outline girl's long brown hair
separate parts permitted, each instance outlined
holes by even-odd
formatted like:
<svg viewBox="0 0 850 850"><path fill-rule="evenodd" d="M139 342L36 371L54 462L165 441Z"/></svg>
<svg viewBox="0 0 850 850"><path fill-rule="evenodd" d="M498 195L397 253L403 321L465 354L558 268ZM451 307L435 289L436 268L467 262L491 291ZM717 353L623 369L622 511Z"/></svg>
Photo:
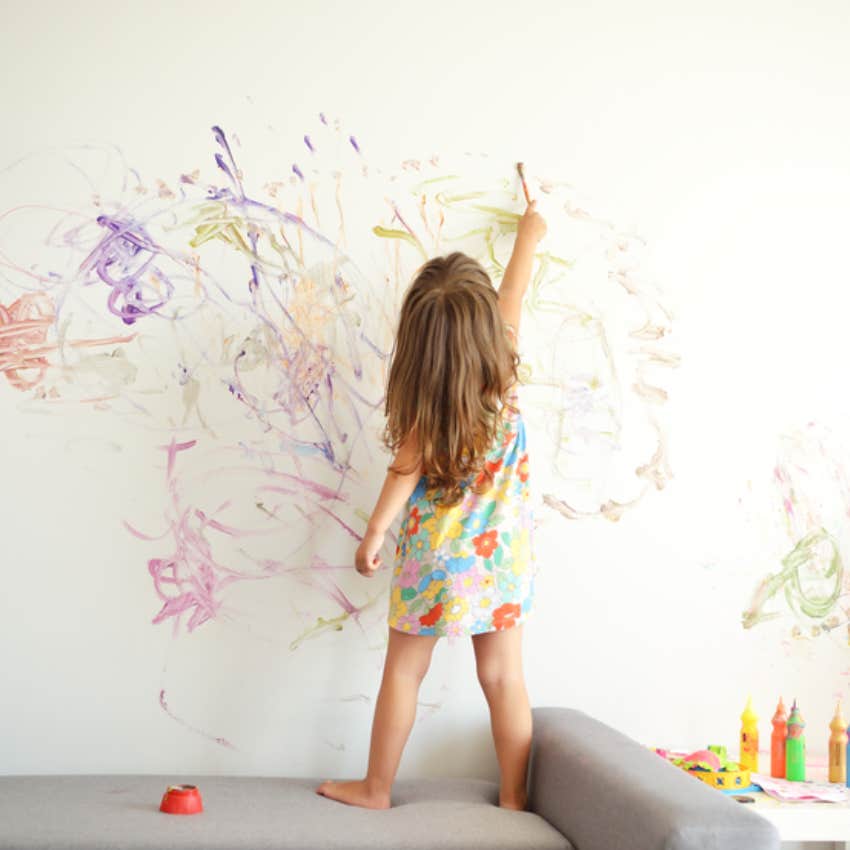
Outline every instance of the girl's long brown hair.
<svg viewBox="0 0 850 850"><path fill-rule="evenodd" d="M475 492L485 492L493 483L492 473L483 462L502 424L506 409L516 410L506 400L507 391L516 380L520 360L498 308L498 295L486 271L478 262L458 251L444 257L434 258L420 268L405 295L402 305L391 363L386 394L384 444L395 453L411 433L415 432L422 468L429 487L443 490L438 500L446 507L460 503L464 492L462 483L475 476L470 484ZM392 465L388 468L405 474L413 469L398 469Z"/></svg>

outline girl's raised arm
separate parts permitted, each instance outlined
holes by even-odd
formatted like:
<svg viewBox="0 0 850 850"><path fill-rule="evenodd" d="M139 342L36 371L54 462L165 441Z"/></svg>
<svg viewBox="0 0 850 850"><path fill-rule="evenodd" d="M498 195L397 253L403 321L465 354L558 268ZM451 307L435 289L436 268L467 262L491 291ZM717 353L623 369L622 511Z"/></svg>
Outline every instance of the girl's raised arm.
<svg viewBox="0 0 850 850"><path fill-rule="evenodd" d="M547 227L544 218L536 210L536 201L531 201L519 221L513 250L498 291L500 312L505 322L513 326L518 334L522 302L531 280L534 255L537 245L546 233Z"/></svg>

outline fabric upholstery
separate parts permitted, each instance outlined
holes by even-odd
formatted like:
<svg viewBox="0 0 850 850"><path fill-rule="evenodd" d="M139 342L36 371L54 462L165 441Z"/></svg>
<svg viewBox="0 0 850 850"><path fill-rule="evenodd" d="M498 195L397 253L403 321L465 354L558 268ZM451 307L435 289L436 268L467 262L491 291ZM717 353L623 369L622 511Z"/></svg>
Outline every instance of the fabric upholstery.
<svg viewBox="0 0 850 850"><path fill-rule="evenodd" d="M776 850L780 844L778 831L769 821L664 760L647 747L578 710L561 707L536 707L532 708L534 732L529 773L529 808L549 821L580 850Z"/></svg>
<svg viewBox="0 0 850 850"><path fill-rule="evenodd" d="M443 850L569 850L570 844L538 814L498 808L498 785L482 779L396 779L390 810L370 810L346 805L314 793L322 779L256 777L94 776L55 776L0 777L0 849L7 850L201 850ZM205 809L198 815L170 815L159 812L159 803L168 784L197 784Z"/></svg>

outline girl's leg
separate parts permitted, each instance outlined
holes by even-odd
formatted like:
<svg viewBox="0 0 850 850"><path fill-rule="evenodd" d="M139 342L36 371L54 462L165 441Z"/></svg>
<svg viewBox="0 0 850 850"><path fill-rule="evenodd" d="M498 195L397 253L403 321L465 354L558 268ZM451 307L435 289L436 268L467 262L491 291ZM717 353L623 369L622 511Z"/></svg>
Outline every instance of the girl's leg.
<svg viewBox="0 0 850 850"><path fill-rule="evenodd" d="M374 713L368 769L365 779L346 782L324 781L315 791L320 794L350 804L373 808L389 808L391 789L404 747L415 719L417 699L420 685L429 667L434 646L438 640L437 636L409 634L389 627L389 639L382 679Z"/></svg>
<svg viewBox="0 0 850 850"><path fill-rule="evenodd" d="M478 678L489 706L491 715L491 725L500 771L499 805L506 808L525 809L527 802L527 772L532 736L532 716L524 680L521 649L522 623L507 629L472 636Z"/></svg>

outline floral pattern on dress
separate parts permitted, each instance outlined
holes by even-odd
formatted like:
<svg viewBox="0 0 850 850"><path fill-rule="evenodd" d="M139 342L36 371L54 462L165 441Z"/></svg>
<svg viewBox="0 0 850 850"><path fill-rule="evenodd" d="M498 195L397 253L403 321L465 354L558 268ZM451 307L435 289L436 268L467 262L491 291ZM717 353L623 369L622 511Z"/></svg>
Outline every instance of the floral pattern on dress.
<svg viewBox="0 0 850 850"><path fill-rule="evenodd" d="M465 481L463 498L457 506L445 507L436 500L437 492L428 488L425 475L421 477L408 502L400 529L391 583L388 622L394 629L414 634L445 636L469 635L508 629L524 621L531 609L534 595L534 557L532 543L533 520L529 492L529 467L524 420L519 412L508 410L485 461L494 479L486 493L476 494ZM516 407L518 399L515 385L507 398Z"/></svg>

